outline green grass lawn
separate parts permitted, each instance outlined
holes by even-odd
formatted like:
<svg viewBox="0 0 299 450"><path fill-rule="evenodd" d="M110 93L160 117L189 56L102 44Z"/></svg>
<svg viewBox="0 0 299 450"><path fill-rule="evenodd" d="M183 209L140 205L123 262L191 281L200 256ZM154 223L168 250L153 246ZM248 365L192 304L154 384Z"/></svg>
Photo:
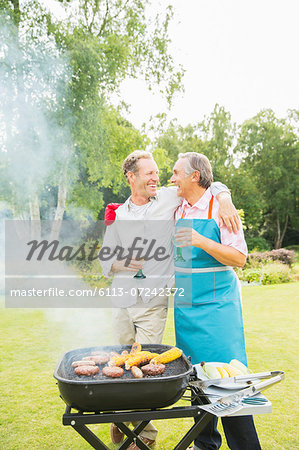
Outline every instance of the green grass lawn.
<svg viewBox="0 0 299 450"><path fill-rule="evenodd" d="M84 332L81 328L69 330L60 316L78 317L78 311L50 312L46 310L6 309L2 305L1 312L1 340L0 375L1 379L0 406L0 448L5 450L50 449L87 449L91 448L75 431L62 425L62 415L65 409L52 374L62 353L72 348L111 343L111 336L107 329L107 311L97 310L99 321L98 333L96 337ZM279 285L247 287L243 290L243 305L249 366L255 371L261 371L269 369L283 369L286 373L286 379L269 390L266 395L273 402L273 413L254 417L257 427L263 450L294 450L299 448L298 432L298 401L296 379L299 369L297 361L298 357L298 292L299 282ZM160 432L155 450L171 450L192 424L192 419L179 420L157 421L155 423ZM170 308L164 343L174 344L173 311ZM109 425L100 425L92 427L111 449L117 449L110 443L109 432ZM106 326L104 338L101 318L104 313ZM228 449L224 441L222 449Z"/></svg>

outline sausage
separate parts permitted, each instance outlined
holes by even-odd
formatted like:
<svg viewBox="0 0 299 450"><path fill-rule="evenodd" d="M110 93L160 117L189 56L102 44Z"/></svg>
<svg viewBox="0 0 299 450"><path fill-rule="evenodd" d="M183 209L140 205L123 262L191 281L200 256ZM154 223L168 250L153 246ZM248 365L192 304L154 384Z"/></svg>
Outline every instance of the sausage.
<svg viewBox="0 0 299 450"><path fill-rule="evenodd" d="M97 374L99 371L99 367L95 365L96 366L89 365L85 365L87 366L79 366L75 368L75 373L80 376L91 376Z"/></svg>
<svg viewBox="0 0 299 450"><path fill-rule="evenodd" d="M120 354L114 351L112 351L112 353L111 351L109 355L111 359L112 358L113 358L121 356L120 355Z"/></svg>
<svg viewBox="0 0 299 450"><path fill-rule="evenodd" d="M137 378L141 378L143 377L143 373L140 368L139 368L136 366L132 366L131 369L131 371L134 377Z"/></svg>
<svg viewBox="0 0 299 450"><path fill-rule="evenodd" d="M164 373L165 369L165 365L161 364L148 364L140 368L145 375L152 375L150 376L160 375Z"/></svg>
<svg viewBox="0 0 299 450"><path fill-rule="evenodd" d="M79 366L94 366L96 365L94 361L88 360L90 361L86 360L82 360L78 361L74 361L72 364L72 367L75 368Z"/></svg>
<svg viewBox="0 0 299 450"><path fill-rule="evenodd" d="M116 367L118 366L113 367L105 366L102 370L102 374L107 377L110 377L115 378L120 377L123 375L124 371L121 367Z"/></svg>

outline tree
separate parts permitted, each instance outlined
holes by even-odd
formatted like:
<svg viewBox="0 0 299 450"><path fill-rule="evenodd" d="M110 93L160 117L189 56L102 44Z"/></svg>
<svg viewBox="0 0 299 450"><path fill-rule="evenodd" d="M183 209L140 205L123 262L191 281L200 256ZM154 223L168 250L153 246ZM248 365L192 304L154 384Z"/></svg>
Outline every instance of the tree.
<svg viewBox="0 0 299 450"><path fill-rule="evenodd" d="M235 144L236 134L236 125L231 120L231 114L223 107L216 104L211 114L198 124L196 132L202 143L201 149L200 151L208 157L211 163L215 180L219 180L225 183L230 184L233 159L233 148Z"/></svg>
<svg viewBox="0 0 299 450"><path fill-rule="evenodd" d="M210 160L213 170L214 180L218 180L230 185L233 163L232 152L235 141L236 126L231 121L231 117L229 112L225 111L225 109L216 104L210 116L205 117L203 121L194 125L189 124L185 127L178 125L176 121L171 122L168 128L160 136L157 141L157 146L161 148L165 149L167 158L171 159L171 165L165 175L163 171L163 181L170 178L172 167L177 159L179 153L192 152L204 153Z"/></svg>
<svg viewBox="0 0 299 450"><path fill-rule="evenodd" d="M273 110L264 110L244 123L241 128L237 149L243 155L244 167L252 175L265 203L263 212L265 224L276 248L281 247L289 222L295 224L297 208L296 203L296 186L298 182L298 170L299 140L294 128L286 119L276 119Z"/></svg>
<svg viewBox="0 0 299 450"><path fill-rule="evenodd" d="M18 54L23 62L28 60L28 47L42 46L64 61L63 74L56 70L56 79L63 81L58 90L59 96L49 97L46 110L51 118L59 127L60 131L68 129L71 140L62 162L58 160L55 169L39 183L35 183L34 200L35 209L31 208L32 218L38 218L40 194L46 184L50 184L49 189L57 193L56 210L55 218L60 222L66 206L84 204L85 209L92 207L92 212L96 214L101 206L101 185L107 186L115 181L117 187L122 183L109 173L115 167L119 168L119 162L125 153L132 150L132 145L144 145L144 138L127 122L122 121L120 114L109 106L109 95L118 88L122 80L128 76L136 77L142 74L151 89L153 84L158 84L169 103L176 90L181 88L182 70L176 68L169 52L168 27L172 17L172 8L167 6L154 17L150 17L147 8L151 3L146 0L85 0L62 2L67 17L61 22L37 0L22 4L17 0L1 0L0 7L15 25L14 37L19 49ZM30 65L26 65L26 70L19 69L17 78L22 79L26 98L28 80L31 76ZM16 97L23 91L12 75L11 79ZM107 117L113 118L111 122L118 125L113 129ZM96 176L94 166L97 160L104 164L96 164L98 170ZM10 66L16 66L14 61L5 61ZM19 202L26 209L28 202Z"/></svg>

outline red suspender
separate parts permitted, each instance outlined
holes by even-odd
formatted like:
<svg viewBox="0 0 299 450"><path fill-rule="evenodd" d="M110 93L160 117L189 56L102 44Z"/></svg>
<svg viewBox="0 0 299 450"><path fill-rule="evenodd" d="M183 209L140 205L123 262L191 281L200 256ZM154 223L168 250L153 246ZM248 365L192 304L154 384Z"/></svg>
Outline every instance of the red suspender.
<svg viewBox="0 0 299 450"><path fill-rule="evenodd" d="M212 219L212 215L213 201L214 197L212 196L209 203L208 218L208 219Z"/></svg>
<svg viewBox="0 0 299 450"><path fill-rule="evenodd" d="M182 220L184 218L186 214L185 209L186 209L186 205L185 204L181 217Z"/></svg>

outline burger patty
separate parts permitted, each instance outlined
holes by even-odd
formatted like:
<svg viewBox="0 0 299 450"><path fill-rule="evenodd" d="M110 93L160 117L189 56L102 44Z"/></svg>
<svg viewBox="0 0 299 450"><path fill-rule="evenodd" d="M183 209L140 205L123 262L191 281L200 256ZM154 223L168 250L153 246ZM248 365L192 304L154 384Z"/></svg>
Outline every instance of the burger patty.
<svg viewBox="0 0 299 450"><path fill-rule="evenodd" d="M142 372L146 375L154 376L163 374L165 370L165 365L161 364L148 364L141 367Z"/></svg>
<svg viewBox="0 0 299 450"><path fill-rule="evenodd" d="M121 367L114 366L114 367L105 366L102 370L103 375L107 377L110 377L115 378L120 377L123 375L124 371Z"/></svg>

